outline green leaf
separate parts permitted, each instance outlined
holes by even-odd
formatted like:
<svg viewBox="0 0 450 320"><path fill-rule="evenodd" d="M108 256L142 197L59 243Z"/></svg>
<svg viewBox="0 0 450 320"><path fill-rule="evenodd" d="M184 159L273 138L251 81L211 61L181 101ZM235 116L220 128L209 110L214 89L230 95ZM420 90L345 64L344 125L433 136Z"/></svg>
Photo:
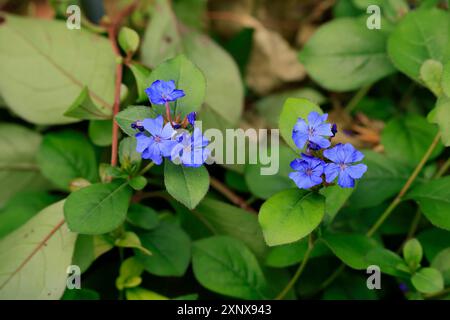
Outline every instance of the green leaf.
<svg viewBox="0 0 450 320"><path fill-rule="evenodd" d="M401 21L390 36L388 42L388 53L396 68L416 81L420 81L420 70L424 62L431 59L445 64L450 58L450 13L436 8L424 10L417 10L410 13Z"/></svg>
<svg viewBox="0 0 450 320"><path fill-rule="evenodd" d="M450 98L450 61L449 61L444 64L444 65L442 77L442 89L446 96Z"/></svg>
<svg viewBox="0 0 450 320"><path fill-rule="evenodd" d="M85 272L91 265L95 260L105 253L109 251L114 247L112 242L105 236L78 235L72 260L72 264L80 267L81 272Z"/></svg>
<svg viewBox="0 0 450 320"><path fill-rule="evenodd" d="M112 120L91 120L89 123L88 133L91 140L95 145L103 147L110 146L112 143Z"/></svg>
<svg viewBox="0 0 450 320"><path fill-rule="evenodd" d="M33 131L23 127L13 124L0 123L0 208L16 193L22 191L42 191L49 188L49 184L40 173L39 168L36 163L35 157L41 142L41 136Z"/></svg>
<svg viewBox="0 0 450 320"><path fill-rule="evenodd" d="M51 181L61 189L68 190L72 181L77 178L84 178L92 182L98 181L98 170L96 157L94 148L85 137L84 135L74 131L63 131L56 133L50 133L45 136L43 140L37 155L37 161L44 176Z"/></svg>
<svg viewBox="0 0 450 320"><path fill-rule="evenodd" d="M298 156L292 149L284 145L279 145L279 169L276 175L263 175L260 170L268 165L262 165L259 158L257 164L247 164L245 167L245 179L252 194L263 199L267 199L278 192L286 189L295 187L295 183L288 177L289 172L291 172L290 163L292 161ZM272 155L272 151L269 149L268 154ZM267 152L265 151L260 151L261 152Z"/></svg>
<svg viewBox="0 0 450 320"><path fill-rule="evenodd" d="M206 81L201 71L184 55L180 55L172 59L166 61L154 69L150 75L147 81L149 85L157 80L165 80L163 81L175 80L177 90L178 89L184 90L186 96L181 98L171 104L173 105L171 109L174 115L180 114L182 119L191 112L199 111L205 97L206 85ZM164 113L165 111L164 105L159 107L160 113Z"/></svg>
<svg viewBox="0 0 450 320"><path fill-rule="evenodd" d="M41 124L59 124L77 121L63 115L67 109L73 105L74 101L82 102L78 99L81 95L83 90L87 88L89 98L101 112L102 116L111 113L114 91L114 83L115 57L108 40L84 29L75 31L67 29L64 21L40 19L24 18L11 15L4 15L5 21L0 27L0 55L3 57L0 62L0 90L8 106L17 114L29 122Z"/></svg>
<svg viewBox="0 0 450 320"><path fill-rule="evenodd" d="M209 290L228 296L244 299L267 299L264 293L266 286L266 281L263 273L256 259L249 249L241 242L233 238L222 236L218 236L195 241L193 247L193 269L195 277L200 284Z"/></svg>
<svg viewBox="0 0 450 320"><path fill-rule="evenodd" d="M193 214L206 223L211 230L212 234L223 235L227 235L240 240L253 251L257 257L264 257L267 251L267 247L264 241L263 235L256 216L244 210L223 202L207 197L202 201L193 212L187 213L191 215Z"/></svg>
<svg viewBox="0 0 450 320"><path fill-rule="evenodd" d="M269 126L274 128L278 127L278 122L282 109L282 107L286 100L290 98L301 98L309 100L318 105L325 103L327 99L325 97L322 93L314 89L307 87L298 89L280 92L262 98L256 102L256 110L259 115L266 121Z"/></svg>
<svg viewBox="0 0 450 320"><path fill-rule="evenodd" d="M0 242L0 286L0 299L20 299L31 300L60 299L66 287L66 280L67 276L66 269L70 265L77 235L69 231L64 221L63 212L63 200L46 208L18 229L4 238Z"/></svg>
<svg viewBox="0 0 450 320"><path fill-rule="evenodd" d="M191 253L191 243L187 234L178 226L169 222L161 221L159 225L153 230L146 232L139 232L138 235L143 246L153 254L149 256L135 249L135 253L139 260L144 266L145 270L150 273L159 276L173 276L180 277L184 275L189 264Z"/></svg>
<svg viewBox="0 0 450 320"><path fill-rule="evenodd" d="M169 300L168 298L155 292L142 288L138 287L137 288L127 289L126 292L126 296L127 300Z"/></svg>
<svg viewBox="0 0 450 320"><path fill-rule="evenodd" d="M336 185L334 186L330 186L320 189L319 193L325 197L325 214L324 221L328 226L332 222L337 214L340 210L345 204L355 189L351 188L342 188Z"/></svg>
<svg viewBox="0 0 450 320"><path fill-rule="evenodd" d="M440 271L444 279L445 286L449 286L450 284L450 248L447 248L438 253L434 259L432 260L431 267L432 267Z"/></svg>
<svg viewBox="0 0 450 320"><path fill-rule="evenodd" d="M399 162L372 151L364 151L365 157L364 162L367 166L369 168L362 178L358 183L350 198L350 203L357 208L364 208L373 207L380 204L384 201L398 193L405 183L412 172L412 169Z"/></svg>
<svg viewBox="0 0 450 320"><path fill-rule="evenodd" d="M438 227L448 230L450 230L450 176L448 177L442 178L430 181L414 188L407 194L406 199L413 199L417 201L422 211L431 223Z"/></svg>
<svg viewBox="0 0 450 320"><path fill-rule="evenodd" d="M122 262L119 271L119 276L116 280L116 286L118 290L123 290L126 288L133 288L138 286L142 281L141 274L143 273L144 269L143 265L139 261L136 257L130 257Z"/></svg>
<svg viewBox="0 0 450 320"><path fill-rule="evenodd" d="M403 256L411 271L414 272L420 265L423 256L423 252L422 247L420 243L417 239L409 239L405 244L403 248Z"/></svg>
<svg viewBox="0 0 450 320"><path fill-rule="evenodd" d="M305 66L310 76L318 83L327 89L337 91L345 91L354 90L371 84L395 71L386 53L387 34L384 30L378 31L369 30L366 25L366 19L346 18L339 18L322 25L310 39L304 47L300 55L300 60Z"/></svg>
<svg viewBox="0 0 450 320"><path fill-rule="evenodd" d="M128 211L127 218L127 222L136 227L146 230L151 230L157 227L159 223L158 213L153 209L147 206L142 205L138 204L131 204Z"/></svg>
<svg viewBox="0 0 450 320"><path fill-rule="evenodd" d="M433 109L434 116L432 118L430 122L437 123L439 127L441 134L441 138L442 142L446 147L450 146L450 97L440 97L437 102L435 109Z"/></svg>
<svg viewBox="0 0 450 320"><path fill-rule="evenodd" d="M440 229L434 227L425 230L419 233L417 237L423 247L425 256L430 263L435 257L438 253L448 247L448 243L450 243L450 232Z"/></svg>
<svg viewBox="0 0 450 320"><path fill-rule="evenodd" d="M319 106L310 101L306 99L300 98L289 98L284 104L280 115L279 122L279 129L281 135L285 141L294 151L299 151L295 144L292 138L292 133L295 125L299 117L307 121L307 117L309 113L313 111L317 112L321 114L323 113Z"/></svg>
<svg viewBox="0 0 450 320"><path fill-rule="evenodd" d="M132 72L136 82L137 93L138 97L137 98L137 102L140 103L147 101L148 101L148 97L145 91L146 88L150 86L150 82L149 84L147 80L148 79L151 72L148 68L138 63L134 63L132 61L128 66Z"/></svg>
<svg viewBox="0 0 450 320"><path fill-rule="evenodd" d="M203 72L207 82L205 101L201 114L209 112L208 119L202 118L205 127L221 127L214 124L218 122L225 122L235 126L241 118L243 106L243 87L238 67L229 54L207 36L190 30L177 20L166 0L156 0L152 16L145 33L142 46L142 61L150 67L155 67L167 59L173 58L182 52Z"/></svg>
<svg viewBox="0 0 450 320"><path fill-rule="evenodd" d="M259 222L262 228L266 243L270 246L285 244L296 241L310 234L320 223L324 215L325 207L325 198L318 194L295 189L291 189L277 193L266 201L262 206L259 213Z"/></svg>
<svg viewBox="0 0 450 320"><path fill-rule="evenodd" d="M137 132L136 130L131 128L132 123L138 120L142 120L148 118L156 118L157 114L151 107L145 106L129 106L124 110L118 113L115 118L118 124L123 131L128 135L134 137Z"/></svg>
<svg viewBox="0 0 450 320"><path fill-rule="evenodd" d="M119 32L118 39L119 44L122 50L126 52L127 53L133 53L137 50L139 46L140 40L138 33L134 30L127 27L122 27Z"/></svg>
<svg viewBox="0 0 450 320"><path fill-rule="evenodd" d="M134 248L141 251L143 254L150 255L152 254L149 250L142 246L141 242L139 238L135 233L130 231L125 231L121 236L121 237L116 239L115 242L115 246L125 248Z"/></svg>
<svg viewBox="0 0 450 320"><path fill-rule="evenodd" d="M0 210L0 238L2 238L22 225L44 208L57 201L59 197L51 195L46 192L19 192L10 199L2 210Z"/></svg>
<svg viewBox="0 0 450 320"><path fill-rule="evenodd" d="M442 95L441 78L442 80L443 67L442 63L439 61L429 59L425 61L422 65L420 71L420 77L424 84L438 97Z"/></svg>
<svg viewBox="0 0 450 320"><path fill-rule="evenodd" d="M308 246L308 241L307 237L300 240L289 244L271 247L269 252L265 260L265 264L270 267L277 268L282 268L294 265L302 261L307 250ZM330 253L329 249L321 242L316 242L312 251L310 255L311 258L322 256Z"/></svg>
<svg viewBox="0 0 450 320"><path fill-rule="evenodd" d="M112 115L111 109L107 108L101 108L91 99L89 89L86 87L84 87L80 94L67 110L63 114L64 116L73 118L90 120L105 119L110 119Z"/></svg>
<svg viewBox="0 0 450 320"><path fill-rule="evenodd" d="M377 242L361 234L325 234L321 239L333 252L335 255L347 265L354 269L361 270L366 269L368 266L365 257L369 252L371 250L377 246Z"/></svg>
<svg viewBox="0 0 450 320"><path fill-rule="evenodd" d="M100 296L98 292L94 291L95 290L80 288L82 289L66 289L62 297L61 296L61 300L78 300L76 301L83 300L100 300Z"/></svg>
<svg viewBox="0 0 450 320"><path fill-rule="evenodd" d="M117 180L113 182L105 184L99 183L79 190L69 195L64 206L64 214L69 227L73 231L84 234L101 234L112 231L125 221L131 195L131 191L127 182Z"/></svg>
<svg viewBox="0 0 450 320"><path fill-rule="evenodd" d="M420 292L430 294L438 292L444 288L444 283L442 275L437 269L431 268L422 268L416 273L412 276L411 281L415 288Z"/></svg>
<svg viewBox="0 0 450 320"><path fill-rule="evenodd" d="M437 132L437 128L433 125L427 122L426 119L416 115L406 115L405 117L394 119L388 122L382 133L381 140L387 155L392 158L403 162L413 167L419 163L431 144ZM443 151L443 147L440 143L434 150L431 155L431 159L436 157Z"/></svg>
<svg viewBox="0 0 450 320"><path fill-rule="evenodd" d="M187 167L180 165L176 165L169 161L165 161L164 170L164 183L169 194L184 205L190 209L194 209L206 194L209 188L209 175L207 170L204 166L196 168L191 167Z"/></svg>
<svg viewBox="0 0 450 320"><path fill-rule="evenodd" d="M376 247L368 252L365 259L367 266L371 265L375 265L379 267L381 272L390 275L404 279L409 279L409 274L405 271L409 269L408 268L402 258L394 252L388 250L381 247Z"/></svg>
<svg viewBox="0 0 450 320"><path fill-rule="evenodd" d="M147 184L147 180L145 177L141 176L138 176L131 179L130 178L129 184L133 189L139 191L143 189L144 189Z"/></svg>
<svg viewBox="0 0 450 320"><path fill-rule="evenodd" d="M136 139L133 137L127 137L122 139L119 145L119 160L122 168L127 172L132 175L138 171L140 167L142 161L141 154L136 151Z"/></svg>

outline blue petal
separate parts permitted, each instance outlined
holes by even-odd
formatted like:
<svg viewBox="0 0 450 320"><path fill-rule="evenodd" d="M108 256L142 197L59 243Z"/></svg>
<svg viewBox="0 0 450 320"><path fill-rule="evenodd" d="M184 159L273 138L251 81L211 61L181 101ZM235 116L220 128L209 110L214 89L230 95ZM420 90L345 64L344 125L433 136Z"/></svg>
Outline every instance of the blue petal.
<svg viewBox="0 0 450 320"><path fill-rule="evenodd" d="M144 134L143 133L139 133L137 134L136 135L136 143L137 141L136 147L136 151L140 153L141 153L146 149L147 149L150 144L152 143L153 139L152 137L148 137Z"/></svg>
<svg viewBox="0 0 450 320"><path fill-rule="evenodd" d="M162 157L160 153L160 150L156 143L153 143L149 145L149 146L142 154L142 158L145 159L151 159L155 164L160 165L162 162Z"/></svg>
<svg viewBox="0 0 450 320"><path fill-rule="evenodd" d="M292 169L297 171L303 168L302 164L303 160L299 159L297 159L293 160L290 164L290 166Z"/></svg>
<svg viewBox="0 0 450 320"><path fill-rule="evenodd" d="M163 125L163 118L160 114L158 117L154 119L148 118L143 120L142 122L144 129L154 136L160 136L161 134L162 129Z"/></svg>
<svg viewBox="0 0 450 320"><path fill-rule="evenodd" d="M339 161L339 158L337 153L339 144L334 147L323 151L323 153L324 157L336 163L340 162Z"/></svg>
<svg viewBox="0 0 450 320"><path fill-rule="evenodd" d="M161 151L162 156L167 157L171 156L172 152L172 151L177 144L178 146L178 143L176 141L172 140L163 140L159 145L159 147Z"/></svg>
<svg viewBox="0 0 450 320"><path fill-rule="evenodd" d="M342 187L343 188L353 188L355 184L353 177L352 179L346 170L342 170L339 175L338 181L338 185Z"/></svg>
<svg viewBox="0 0 450 320"><path fill-rule="evenodd" d="M317 145L321 148L328 148L331 144L331 142L327 139L317 135L311 137L308 139Z"/></svg>
<svg viewBox="0 0 450 320"><path fill-rule="evenodd" d="M302 132L298 131L294 131L292 135L292 138L295 144L299 149L303 149L308 139L308 135Z"/></svg>
<svg viewBox="0 0 450 320"><path fill-rule="evenodd" d="M293 129L293 131L297 131L306 134L308 134L308 126L306 122L302 118L298 118L298 119Z"/></svg>
<svg viewBox="0 0 450 320"><path fill-rule="evenodd" d="M170 124L171 123L166 123L163 128L160 134L160 137L164 139L171 139L174 135L176 132L172 127Z"/></svg>
<svg viewBox="0 0 450 320"><path fill-rule="evenodd" d="M360 179L367 170L367 166L364 164L355 164L357 165L352 165L347 167L345 171L349 174L351 178L358 179Z"/></svg>
<svg viewBox="0 0 450 320"><path fill-rule="evenodd" d="M338 175L340 171L340 167L337 165L333 163L329 163L325 165L324 171L326 179L326 182L329 183L333 182Z"/></svg>
<svg viewBox="0 0 450 320"><path fill-rule="evenodd" d="M308 122L309 126L315 128L323 122L322 117L318 112L312 111L314 112L310 112L308 116Z"/></svg>
<svg viewBox="0 0 450 320"><path fill-rule="evenodd" d="M316 135L325 136L332 136L333 134L331 128L332 130L332 128L331 124L327 123L322 123L314 128L314 132Z"/></svg>
<svg viewBox="0 0 450 320"><path fill-rule="evenodd" d="M185 94L183 90L174 90L174 91L170 93L169 98L170 96L170 100L168 101L173 101L183 97L185 96Z"/></svg>

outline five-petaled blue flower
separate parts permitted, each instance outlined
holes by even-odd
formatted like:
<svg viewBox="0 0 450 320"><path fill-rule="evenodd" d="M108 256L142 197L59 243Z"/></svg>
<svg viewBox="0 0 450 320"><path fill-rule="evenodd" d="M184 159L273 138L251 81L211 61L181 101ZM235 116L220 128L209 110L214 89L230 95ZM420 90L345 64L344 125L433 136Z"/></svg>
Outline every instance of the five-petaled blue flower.
<svg viewBox="0 0 450 320"><path fill-rule="evenodd" d="M194 128L192 135L186 132L181 135L179 139L179 143L172 149L171 156L171 160L176 163L179 162L187 167L200 167L206 160L210 154L210 150L206 147L209 142L202 134L201 130L198 128Z"/></svg>
<svg viewBox="0 0 450 320"><path fill-rule="evenodd" d="M290 165L294 172L289 173L289 178L293 180L300 189L307 189L320 184L323 182L322 174L324 173L324 168L325 162L322 160L302 153L302 158L293 160Z"/></svg>
<svg viewBox="0 0 450 320"><path fill-rule="evenodd" d="M326 148L331 145L330 140L324 137L329 137L333 136L332 128L332 124L324 122L327 120L328 114L321 115L316 112L311 112L308 116L308 123L303 119L299 118L293 130L292 137L296 145L299 149L303 149L306 143L308 142L316 148Z"/></svg>
<svg viewBox="0 0 450 320"><path fill-rule="evenodd" d="M163 118L161 115L154 119L143 119L142 124L143 128L151 135L149 136L143 132L136 133L137 144L136 151L142 154L142 159L151 159L154 163L158 165L162 163L163 157L169 157L173 148L177 145L177 141L173 140L173 138L176 132L169 123L164 124Z"/></svg>
<svg viewBox="0 0 450 320"><path fill-rule="evenodd" d="M364 157L362 153L354 148L351 144L347 143L348 144L338 144L334 147L323 151L323 156L332 161L332 163L327 163L324 171L326 178L326 182L331 183L338 176L338 185L344 188L350 188L355 186L355 179L360 179L367 169L367 165L361 163L355 164L353 163L361 161Z"/></svg>
<svg viewBox="0 0 450 320"><path fill-rule="evenodd" d="M151 104L161 105L171 101L174 101L185 96L185 94L183 90L176 89L175 82L174 80L166 81L161 80L157 80L152 83L150 87L145 90L146 93L150 100Z"/></svg>

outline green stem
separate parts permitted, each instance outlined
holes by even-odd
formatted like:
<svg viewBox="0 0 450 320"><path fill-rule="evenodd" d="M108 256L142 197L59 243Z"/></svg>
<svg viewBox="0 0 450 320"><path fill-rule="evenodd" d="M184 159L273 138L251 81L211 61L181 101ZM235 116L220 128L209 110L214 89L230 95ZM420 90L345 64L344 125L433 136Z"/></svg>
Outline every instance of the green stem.
<svg viewBox="0 0 450 320"><path fill-rule="evenodd" d="M345 269L346 266L343 262L321 285L319 291L324 289L329 286L332 282L334 282Z"/></svg>
<svg viewBox="0 0 450 320"><path fill-rule="evenodd" d="M354 95L345 108L345 110L347 113L351 113L353 110L358 104L367 94L370 90L372 86L373 85L369 85L359 89L355 95Z"/></svg>
<svg viewBox="0 0 450 320"><path fill-rule="evenodd" d="M417 230L421 219L422 214L420 209L417 209L416 213L411 224L409 231L408 231L406 240L413 238L413 237Z"/></svg>
<svg viewBox="0 0 450 320"><path fill-rule="evenodd" d="M436 172L435 178L439 178L443 176L448 170L450 167L450 157L442 166L437 173Z"/></svg>
<svg viewBox="0 0 450 320"><path fill-rule="evenodd" d="M291 280L289 282L286 286L275 298L275 300L282 300L295 284L300 276L303 272L306 266L310 256L311 252L312 251L314 247L314 243L312 238L312 234L309 235L308 243L308 247L307 251L306 251L302 261Z"/></svg>
<svg viewBox="0 0 450 320"><path fill-rule="evenodd" d="M149 171L155 164L154 162L151 162L145 166L139 173L139 175L142 175Z"/></svg>
<svg viewBox="0 0 450 320"><path fill-rule="evenodd" d="M415 169L408 179L405 184L402 188L399 193L388 207L382 214L372 227L371 227L367 233L367 236L370 237L376 232L383 223L390 215L392 212L402 200L403 197L409 189L426 163L433 151L437 145L440 139L440 132L435 137L433 141Z"/></svg>

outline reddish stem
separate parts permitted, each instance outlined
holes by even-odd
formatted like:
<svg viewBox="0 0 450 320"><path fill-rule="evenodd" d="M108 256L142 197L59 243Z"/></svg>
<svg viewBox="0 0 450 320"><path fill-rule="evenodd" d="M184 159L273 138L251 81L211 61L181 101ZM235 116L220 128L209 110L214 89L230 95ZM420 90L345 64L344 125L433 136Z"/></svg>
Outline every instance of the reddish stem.
<svg viewBox="0 0 450 320"><path fill-rule="evenodd" d="M170 107L169 102L166 101L165 105L166 111L166 117L170 124L171 124L171 125L173 129L173 120L172 122Z"/></svg>

